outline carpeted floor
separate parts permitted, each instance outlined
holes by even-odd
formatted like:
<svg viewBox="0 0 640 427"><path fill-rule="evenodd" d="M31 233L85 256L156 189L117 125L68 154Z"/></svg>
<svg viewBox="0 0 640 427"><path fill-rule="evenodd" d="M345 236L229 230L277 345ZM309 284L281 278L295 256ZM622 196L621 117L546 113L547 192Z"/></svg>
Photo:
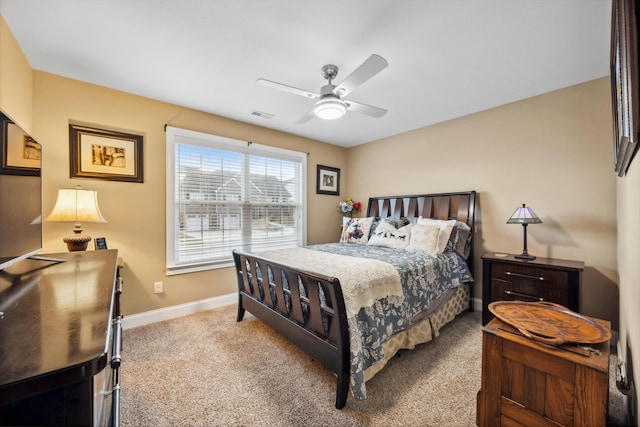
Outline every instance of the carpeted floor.
<svg viewBox="0 0 640 427"><path fill-rule="evenodd" d="M350 426L475 426L476 394L480 387L481 371L481 330L480 313L466 313L445 327L438 338L411 351L403 351L367 384L368 398L364 401L357 401L350 395L343 410L335 409L335 376L248 313L241 323L235 322L236 306L221 308L125 331L124 335L121 395L121 426L128 426ZM611 413L618 413L620 409L615 388L611 392ZM621 425L612 414L611 425Z"/></svg>

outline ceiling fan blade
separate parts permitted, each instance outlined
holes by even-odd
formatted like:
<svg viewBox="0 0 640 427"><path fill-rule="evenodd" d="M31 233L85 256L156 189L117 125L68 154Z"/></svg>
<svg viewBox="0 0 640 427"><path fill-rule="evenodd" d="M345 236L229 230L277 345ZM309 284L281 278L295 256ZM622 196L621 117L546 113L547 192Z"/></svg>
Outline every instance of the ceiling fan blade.
<svg viewBox="0 0 640 427"><path fill-rule="evenodd" d="M320 96L317 94L301 89L279 83L264 79L257 79L256 83L262 86L268 87L298 95L312 99L317 100Z"/></svg>
<svg viewBox="0 0 640 427"><path fill-rule="evenodd" d="M345 96L381 71L388 66L388 62L380 56L373 53L369 58L348 76L333 90L333 93L341 97Z"/></svg>
<svg viewBox="0 0 640 427"><path fill-rule="evenodd" d="M295 124L302 124L306 123L310 120L315 117L314 109L311 109L303 116L296 121Z"/></svg>
<svg viewBox="0 0 640 427"><path fill-rule="evenodd" d="M376 107L371 106L364 104L351 101L344 101L347 105L347 109L348 111L366 115L376 118L381 118L386 114L388 110Z"/></svg>

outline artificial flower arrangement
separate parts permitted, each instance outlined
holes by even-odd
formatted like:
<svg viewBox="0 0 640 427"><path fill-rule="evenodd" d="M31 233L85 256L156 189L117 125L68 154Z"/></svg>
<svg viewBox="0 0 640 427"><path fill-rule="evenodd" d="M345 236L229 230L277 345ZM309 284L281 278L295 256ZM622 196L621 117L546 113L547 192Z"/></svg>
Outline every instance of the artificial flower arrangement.
<svg viewBox="0 0 640 427"><path fill-rule="evenodd" d="M337 211L341 212L344 215L352 216L354 212L355 213L359 212L361 208L361 202L354 202L351 198L347 198L346 201L341 201L337 207Z"/></svg>

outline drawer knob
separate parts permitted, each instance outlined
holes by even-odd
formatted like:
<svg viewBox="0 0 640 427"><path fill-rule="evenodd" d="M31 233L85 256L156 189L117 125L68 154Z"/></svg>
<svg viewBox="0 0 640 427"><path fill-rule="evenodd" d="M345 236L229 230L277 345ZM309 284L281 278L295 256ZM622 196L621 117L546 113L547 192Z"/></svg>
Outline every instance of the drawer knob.
<svg viewBox="0 0 640 427"><path fill-rule="evenodd" d="M544 301L544 299L540 297L533 296L512 291L508 290L503 291L505 294L514 296L542 302Z"/></svg>
<svg viewBox="0 0 640 427"><path fill-rule="evenodd" d="M518 273L507 271L506 274L507 276L511 276L524 278L542 281L546 280L544 278L544 277L539 276L535 276Z"/></svg>

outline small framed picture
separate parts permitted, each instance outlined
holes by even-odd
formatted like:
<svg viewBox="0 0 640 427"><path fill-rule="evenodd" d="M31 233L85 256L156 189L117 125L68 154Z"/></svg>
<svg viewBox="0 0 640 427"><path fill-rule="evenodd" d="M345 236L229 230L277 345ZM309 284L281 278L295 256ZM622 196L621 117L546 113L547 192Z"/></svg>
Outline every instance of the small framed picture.
<svg viewBox="0 0 640 427"><path fill-rule="evenodd" d="M98 238L96 238L94 239L95 243L95 249L98 250L106 250L107 248L106 238L102 237Z"/></svg>
<svg viewBox="0 0 640 427"><path fill-rule="evenodd" d="M317 187L316 194L339 195L340 169L321 165L317 165Z"/></svg>

